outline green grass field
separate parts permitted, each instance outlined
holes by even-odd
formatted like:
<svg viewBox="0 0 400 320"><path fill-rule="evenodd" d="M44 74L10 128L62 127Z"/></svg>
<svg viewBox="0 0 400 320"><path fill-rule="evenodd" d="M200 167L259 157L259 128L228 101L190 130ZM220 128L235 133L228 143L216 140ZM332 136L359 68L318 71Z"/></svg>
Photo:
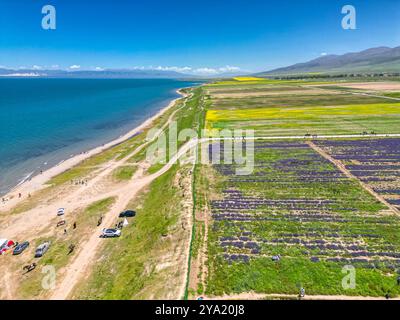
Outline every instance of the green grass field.
<svg viewBox="0 0 400 320"><path fill-rule="evenodd" d="M306 94L302 91L298 94L293 94L285 95L283 91L281 95L271 96L267 96L235 98L231 98L213 99L212 104L212 109L221 110L229 110L242 109L242 110L258 108L275 108L321 106L335 106L361 104L392 104L394 101L389 100L376 97L363 96L347 94L334 94L330 93L324 94Z"/></svg>
<svg viewBox="0 0 400 320"><path fill-rule="evenodd" d="M98 263L94 267L93 271L87 282L78 287L74 296L80 299L147 299L164 297L168 295L168 271L169 276L175 272L168 268L162 271L157 269L157 265L161 263L160 259L168 254L168 250L174 247L174 239L169 236L177 232L179 217L179 208L180 192L174 182L177 172L176 166L151 184L149 189L142 193L140 197L130 203L128 207L137 210L137 216L129 220L130 224L123 229L121 238L113 239L106 239L100 250Z"/></svg>
<svg viewBox="0 0 400 320"><path fill-rule="evenodd" d="M137 169L137 167L135 166L122 166L114 170L113 175L114 179L117 181L130 181Z"/></svg>

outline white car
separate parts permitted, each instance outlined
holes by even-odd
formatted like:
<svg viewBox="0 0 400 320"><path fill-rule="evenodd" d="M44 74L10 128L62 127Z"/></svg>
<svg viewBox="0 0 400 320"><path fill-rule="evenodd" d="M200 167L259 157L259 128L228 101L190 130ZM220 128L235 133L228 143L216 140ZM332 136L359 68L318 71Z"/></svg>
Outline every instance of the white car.
<svg viewBox="0 0 400 320"><path fill-rule="evenodd" d="M39 258L43 256L48 250L51 244L51 242L50 241L42 243L40 246L38 246L35 252L35 258Z"/></svg>
<svg viewBox="0 0 400 320"><path fill-rule="evenodd" d="M65 213L65 209L63 208L59 208L57 212L57 216L63 216Z"/></svg>
<svg viewBox="0 0 400 320"><path fill-rule="evenodd" d="M105 238L118 237L121 235L121 230L115 229L103 229L101 237Z"/></svg>

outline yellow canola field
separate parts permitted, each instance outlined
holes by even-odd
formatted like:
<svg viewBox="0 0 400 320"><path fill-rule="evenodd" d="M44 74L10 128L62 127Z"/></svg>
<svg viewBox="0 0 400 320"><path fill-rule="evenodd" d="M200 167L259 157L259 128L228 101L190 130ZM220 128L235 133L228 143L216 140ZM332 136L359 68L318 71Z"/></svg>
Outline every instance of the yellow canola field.
<svg viewBox="0 0 400 320"><path fill-rule="evenodd" d="M391 104L378 104L356 105L333 106L315 107L300 107L296 108L290 107L261 108L249 109L221 110L207 110L206 119L209 122L226 121L249 120L265 119L278 118L282 119L287 118L301 118L313 116L344 116L349 115L360 116L383 115L400 115L400 103L395 103Z"/></svg>

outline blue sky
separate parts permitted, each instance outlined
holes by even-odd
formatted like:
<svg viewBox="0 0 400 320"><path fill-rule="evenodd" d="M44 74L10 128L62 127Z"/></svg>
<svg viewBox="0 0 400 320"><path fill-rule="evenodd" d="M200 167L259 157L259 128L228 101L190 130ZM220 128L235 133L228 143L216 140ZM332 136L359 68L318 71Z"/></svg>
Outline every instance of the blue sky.
<svg viewBox="0 0 400 320"><path fill-rule="evenodd" d="M400 0L350 0L346 1L332 0L281 0L277 1L259 0L204 0L200 1L184 0L149 0L143 1L125 0L0 0L0 66L13 67L61 68L65 69L74 66L81 69L150 67L189 68L212 72L238 68L250 71L261 71L313 59L324 53L337 54L361 50L376 46L400 46ZM341 8L348 3L354 5L357 11L357 30L342 30L341 25ZM57 30L43 30L41 26L41 7L47 4L54 5L57 11Z"/></svg>

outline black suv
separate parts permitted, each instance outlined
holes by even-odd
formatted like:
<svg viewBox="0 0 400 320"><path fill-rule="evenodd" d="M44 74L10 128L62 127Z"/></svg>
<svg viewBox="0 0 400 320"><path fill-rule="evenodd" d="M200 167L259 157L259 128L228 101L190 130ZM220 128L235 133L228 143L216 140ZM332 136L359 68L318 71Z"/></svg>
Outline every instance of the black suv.
<svg viewBox="0 0 400 320"><path fill-rule="evenodd" d="M119 218L132 217L134 217L136 214L136 212L132 210L128 210L123 212L122 211L119 215Z"/></svg>

